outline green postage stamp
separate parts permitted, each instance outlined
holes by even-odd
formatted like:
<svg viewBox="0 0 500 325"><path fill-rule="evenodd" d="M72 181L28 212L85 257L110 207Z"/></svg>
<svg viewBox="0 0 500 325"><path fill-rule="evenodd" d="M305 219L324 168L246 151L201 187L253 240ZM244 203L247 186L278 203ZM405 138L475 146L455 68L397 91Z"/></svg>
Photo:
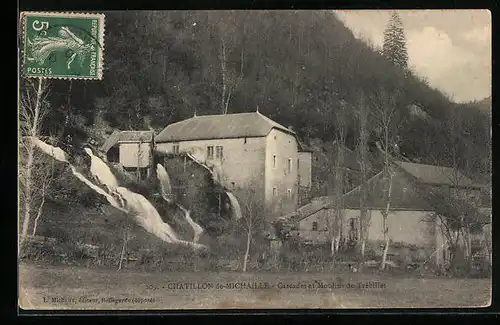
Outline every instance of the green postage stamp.
<svg viewBox="0 0 500 325"><path fill-rule="evenodd" d="M104 14L82 13L26 12L22 12L20 18L20 25L22 29L22 49L21 72L23 77L61 78L66 79L102 79L104 46Z"/></svg>

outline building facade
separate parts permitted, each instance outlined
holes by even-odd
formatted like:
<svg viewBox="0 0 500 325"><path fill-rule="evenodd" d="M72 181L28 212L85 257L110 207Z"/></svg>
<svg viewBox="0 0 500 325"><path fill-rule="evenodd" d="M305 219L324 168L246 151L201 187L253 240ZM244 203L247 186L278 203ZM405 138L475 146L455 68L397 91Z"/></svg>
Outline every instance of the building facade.
<svg viewBox="0 0 500 325"><path fill-rule="evenodd" d="M394 162L393 171L390 212L387 219L388 235L392 242L418 247L424 256L437 264L442 264L447 258L449 252L433 207L419 193L439 190L475 204L480 204L480 187L463 175L451 168L402 162ZM335 198L326 196L314 199L311 203L301 207L292 213L281 218L290 221L295 225L293 234L305 241L315 244L325 243L331 240L331 235L328 226L334 218L337 211L335 207ZM379 243L383 242L383 219L382 212L385 208L384 178L382 172L368 180L366 207L369 218L368 242ZM341 229L341 241L356 243L360 238L360 187L356 188L343 195L343 203ZM472 234L473 238L487 238L487 234L483 234L482 230L478 228L478 232ZM490 223L492 219L479 221L486 225ZM340 232L336 228L335 235ZM485 212L485 216L492 213ZM376 243L375 247L381 248Z"/></svg>
<svg viewBox="0 0 500 325"><path fill-rule="evenodd" d="M311 157L299 142L295 132L275 122L258 112L219 115L197 116L169 125L156 136L156 150L175 154L180 153L189 153L201 162L205 164L217 174L218 182L229 190L235 193L239 200L247 200L249 195L255 200L263 205L268 213L289 213L297 208L299 197L299 186L310 187Z"/></svg>
<svg viewBox="0 0 500 325"><path fill-rule="evenodd" d="M154 138L154 131L123 131L115 130L101 147L100 150L105 156L108 163L115 164L119 164L126 171L132 173L138 173L140 179L144 179L150 175L151 171L150 167L152 156L152 149Z"/></svg>

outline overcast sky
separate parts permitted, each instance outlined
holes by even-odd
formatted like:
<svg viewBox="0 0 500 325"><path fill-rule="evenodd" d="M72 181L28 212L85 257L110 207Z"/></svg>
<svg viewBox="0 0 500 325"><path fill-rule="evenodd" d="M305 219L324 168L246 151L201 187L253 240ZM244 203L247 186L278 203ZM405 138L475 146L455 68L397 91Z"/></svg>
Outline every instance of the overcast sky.
<svg viewBox="0 0 500 325"><path fill-rule="evenodd" d="M425 77L431 86L437 88L450 96L454 101L461 102L482 99L491 95L491 16L489 11L485 10L397 10L403 22L406 34L410 68L419 75ZM375 46L381 48L383 41L383 33L392 11L376 10L336 11L338 16L353 32L355 36L370 42Z"/></svg>

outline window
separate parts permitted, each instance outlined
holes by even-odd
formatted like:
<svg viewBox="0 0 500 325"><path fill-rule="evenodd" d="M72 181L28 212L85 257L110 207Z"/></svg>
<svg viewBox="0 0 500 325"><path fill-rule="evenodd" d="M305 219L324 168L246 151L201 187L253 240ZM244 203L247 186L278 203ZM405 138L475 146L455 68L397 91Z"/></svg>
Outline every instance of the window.
<svg viewBox="0 0 500 325"><path fill-rule="evenodd" d="M179 144L174 144L173 147L173 153L175 154L179 154Z"/></svg>
<svg viewBox="0 0 500 325"><path fill-rule="evenodd" d="M221 146L216 146L216 158L218 159L222 159L223 157L223 147Z"/></svg>
<svg viewBox="0 0 500 325"><path fill-rule="evenodd" d="M275 187L273 187L273 196L277 196L277 188Z"/></svg>
<svg viewBox="0 0 500 325"><path fill-rule="evenodd" d="M312 225L312 231L317 231L318 229L318 222L313 222Z"/></svg>
<svg viewBox="0 0 500 325"><path fill-rule="evenodd" d="M277 159L276 155L273 155L273 168L276 168L277 160Z"/></svg>
<svg viewBox="0 0 500 325"><path fill-rule="evenodd" d="M292 158L288 158L288 173L291 173L292 169Z"/></svg>
<svg viewBox="0 0 500 325"><path fill-rule="evenodd" d="M214 155L214 150L213 146L208 146L207 149L207 159L213 159Z"/></svg>

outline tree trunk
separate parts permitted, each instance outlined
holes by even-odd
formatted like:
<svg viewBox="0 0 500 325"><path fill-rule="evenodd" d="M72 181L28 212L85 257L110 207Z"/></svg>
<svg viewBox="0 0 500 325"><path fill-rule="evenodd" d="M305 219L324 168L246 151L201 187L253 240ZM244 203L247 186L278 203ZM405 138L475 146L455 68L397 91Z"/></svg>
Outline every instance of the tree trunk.
<svg viewBox="0 0 500 325"><path fill-rule="evenodd" d="M24 217L22 230L21 241L23 241L27 234L30 220L31 206L31 196L32 192L31 187L31 175L33 163L34 146L29 139L29 143L27 144L28 150L26 164L26 169L25 176L26 178L24 192L24 201L25 199L24 206L25 208L24 213Z"/></svg>
<svg viewBox="0 0 500 325"><path fill-rule="evenodd" d="M337 235L335 251L338 252L340 248L340 244L342 239L342 223L341 219L340 219L339 220L339 224L340 222L338 229L338 235ZM339 216L340 218L341 218L341 216Z"/></svg>
<svg viewBox="0 0 500 325"><path fill-rule="evenodd" d="M246 250L244 255L243 268L243 272L246 272L247 268L247 262L249 254L250 245L251 241L251 231L248 231L247 235Z"/></svg>
<svg viewBox="0 0 500 325"><path fill-rule="evenodd" d="M223 114L227 114L226 107L226 92L227 88L226 65L226 52L225 41L223 37L221 37L221 54L220 59L221 63L222 83L222 84L221 106Z"/></svg>
<svg viewBox="0 0 500 325"><path fill-rule="evenodd" d="M25 168L26 172L25 173L26 181L25 179L24 200L24 207L25 207L23 224L19 246L19 250L18 253L20 253L26 238L28 232L28 228L30 223L32 202L32 171L34 160L34 154L35 146L31 140L27 140L27 158ZM40 77L38 80L38 87L36 96L35 109L33 120L33 124L32 124L28 135L35 137L38 135L38 127L39 121L41 100L42 94L42 80Z"/></svg>
<svg viewBox="0 0 500 325"><path fill-rule="evenodd" d="M384 250L381 263L380 269L383 270L385 269L386 260L390 242L390 239L388 235L388 227L387 222L390 209L391 196L392 186L392 173L389 168L387 168L389 176L389 182L387 198L386 208L384 212L382 213L383 215L383 222L384 246Z"/></svg>
<svg viewBox="0 0 500 325"><path fill-rule="evenodd" d="M465 254L468 271L472 269L472 256L471 237L470 230L469 226L466 226L464 230L465 234L465 238L464 239L466 245L465 246Z"/></svg>
<svg viewBox="0 0 500 325"><path fill-rule="evenodd" d="M386 237L384 247L383 255L382 257L381 270L384 270L385 268L387 257L387 255L390 243L390 239L387 235Z"/></svg>
<svg viewBox="0 0 500 325"><path fill-rule="evenodd" d="M331 257L333 258L335 254L335 238L333 235L330 241L330 245Z"/></svg>
<svg viewBox="0 0 500 325"><path fill-rule="evenodd" d="M126 248L128 240L128 230L127 228L124 232L124 237L123 241L122 250L120 255L120 259L119 263L118 270L121 270L122 268L122 264L126 250Z"/></svg>
<svg viewBox="0 0 500 325"><path fill-rule="evenodd" d="M36 234L38 222L41 216L43 211L43 207L45 202L45 197L44 190L42 193L42 197L40 205L38 209L37 215L35 219L34 220L34 225L33 227L32 236L35 236Z"/></svg>
<svg viewBox="0 0 500 325"><path fill-rule="evenodd" d="M365 256L366 244L366 240L363 238L361 241L361 261L362 263L360 264L364 264L365 262Z"/></svg>

